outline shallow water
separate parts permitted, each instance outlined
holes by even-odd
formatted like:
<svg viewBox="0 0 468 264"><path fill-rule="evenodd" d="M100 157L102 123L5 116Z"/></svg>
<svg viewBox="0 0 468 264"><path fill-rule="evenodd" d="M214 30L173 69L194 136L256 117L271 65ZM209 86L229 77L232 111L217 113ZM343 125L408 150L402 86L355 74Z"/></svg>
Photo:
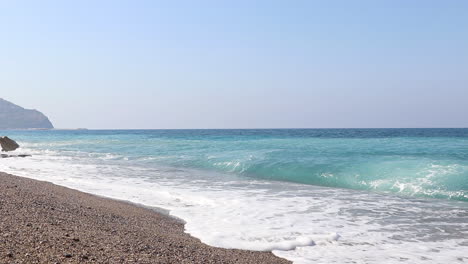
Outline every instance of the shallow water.
<svg viewBox="0 0 468 264"><path fill-rule="evenodd" d="M273 250L274 254L301 263L460 263L468 261L468 151L468 129L395 129L337 130L145 130L123 131L4 131L23 146L16 153L33 154L32 158L0 160L0 171L43 180L101 195L168 209L171 214L186 221L186 231L209 245L231 248L262 250Z"/></svg>

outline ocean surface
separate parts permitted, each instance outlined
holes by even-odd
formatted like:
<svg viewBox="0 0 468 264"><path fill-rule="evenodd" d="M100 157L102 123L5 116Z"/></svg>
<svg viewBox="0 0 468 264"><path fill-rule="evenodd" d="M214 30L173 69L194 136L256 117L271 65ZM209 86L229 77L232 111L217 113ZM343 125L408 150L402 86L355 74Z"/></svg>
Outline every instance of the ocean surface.
<svg viewBox="0 0 468 264"><path fill-rule="evenodd" d="M270 250L276 255L300 263L468 263L468 129L267 129L261 130L99 130L0 131L18 141L22 147L12 154L31 154L33 157L0 159L0 171L51 182L87 192L165 209L172 215L186 221L186 232L213 246L257 250Z"/></svg>

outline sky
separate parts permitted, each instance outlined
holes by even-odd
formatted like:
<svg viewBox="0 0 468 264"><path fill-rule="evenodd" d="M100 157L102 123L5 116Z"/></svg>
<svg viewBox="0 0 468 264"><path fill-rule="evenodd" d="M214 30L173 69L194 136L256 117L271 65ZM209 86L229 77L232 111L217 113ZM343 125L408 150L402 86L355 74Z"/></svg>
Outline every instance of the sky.
<svg viewBox="0 0 468 264"><path fill-rule="evenodd" d="M337 1L291 0L179 1L110 0L50 1L0 0L0 97L27 108L37 109L46 114L57 128L133 129L186 128L312 128L403 127L468 127L468 1L462 0L371 0Z"/></svg>

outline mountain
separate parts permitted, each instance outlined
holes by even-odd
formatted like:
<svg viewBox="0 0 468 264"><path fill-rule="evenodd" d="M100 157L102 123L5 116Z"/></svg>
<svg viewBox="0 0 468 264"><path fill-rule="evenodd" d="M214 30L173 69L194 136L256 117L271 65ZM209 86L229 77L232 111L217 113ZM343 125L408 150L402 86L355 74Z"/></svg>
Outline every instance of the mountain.
<svg viewBox="0 0 468 264"><path fill-rule="evenodd" d="M44 114L36 110L25 109L19 106L0 98L0 129L34 129L32 128L41 129L52 129L53 127L52 123L49 120Z"/></svg>

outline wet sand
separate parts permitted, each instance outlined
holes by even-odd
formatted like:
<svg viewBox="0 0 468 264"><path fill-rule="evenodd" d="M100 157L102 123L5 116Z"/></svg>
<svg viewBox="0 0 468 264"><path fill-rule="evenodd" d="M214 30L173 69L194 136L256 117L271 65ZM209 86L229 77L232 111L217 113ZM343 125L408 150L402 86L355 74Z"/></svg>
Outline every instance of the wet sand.
<svg viewBox="0 0 468 264"><path fill-rule="evenodd" d="M184 232L184 226L182 222L155 211L128 203L99 197L49 183L15 176L0 172L0 263L269 263L291 263L283 259L278 258L269 252L261 252L216 248L204 244Z"/></svg>

